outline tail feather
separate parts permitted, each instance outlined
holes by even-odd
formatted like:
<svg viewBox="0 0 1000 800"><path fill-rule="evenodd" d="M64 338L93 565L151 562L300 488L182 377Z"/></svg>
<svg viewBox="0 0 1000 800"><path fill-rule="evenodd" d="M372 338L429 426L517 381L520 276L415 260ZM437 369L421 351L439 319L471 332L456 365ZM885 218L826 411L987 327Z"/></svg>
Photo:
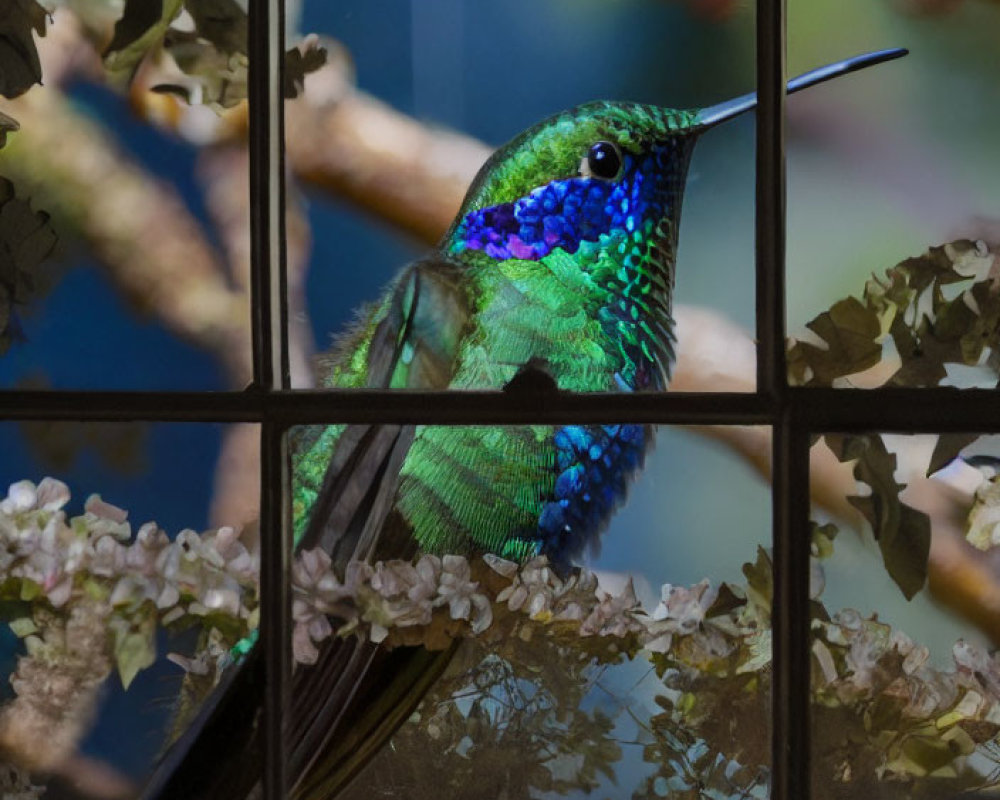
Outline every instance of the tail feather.
<svg viewBox="0 0 1000 800"><path fill-rule="evenodd" d="M255 648L243 663L227 672L180 737L173 743L158 763L141 796L142 800L243 800L249 796L259 778L260 755L257 750L260 704L264 685L263 660L260 648Z"/></svg>

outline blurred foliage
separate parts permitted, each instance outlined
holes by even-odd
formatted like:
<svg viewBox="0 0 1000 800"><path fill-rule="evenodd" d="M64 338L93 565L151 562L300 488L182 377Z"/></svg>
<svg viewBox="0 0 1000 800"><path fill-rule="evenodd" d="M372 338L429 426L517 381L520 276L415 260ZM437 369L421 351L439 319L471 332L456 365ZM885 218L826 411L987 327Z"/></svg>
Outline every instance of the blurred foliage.
<svg viewBox="0 0 1000 800"><path fill-rule="evenodd" d="M10 98L19 96L34 84L41 83L42 77L39 59L32 35L32 31L44 37L48 12L34 0L2 0L0 18L0 95Z"/></svg>
<svg viewBox="0 0 1000 800"><path fill-rule="evenodd" d="M149 424L141 422L98 422L94 421L24 420L17 423L20 431L33 455L47 471L62 475L73 469L87 453L95 455L99 463L121 475L136 475L148 471ZM48 389L50 384L42 376L19 382L17 388L25 390Z"/></svg>
<svg viewBox="0 0 1000 800"><path fill-rule="evenodd" d="M29 302L36 288L36 272L41 263L53 253L57 239L46 212L33 210L27 200L16 197L14 184L0 175L0 355L7 351L11 344L21 333L13 307ZM10 98L17 97L42 80L41 67L32 32L45 36L47 11L33 0L3 0L0 16L0 96ZM19 130L18 121L0 111L0 149L6 144L8 133Z"/></svg>
<svg viewBox="0 0 1000 800"><path fill-rule="evenodd" d="M894 6L907 13L920 16L925 15L942 15L957 11L966 0L892 0ZM979 0L979 2L989 2L996 3L998 0Z"/></svg>
<svg viewBox="0 0 1000 800"><path fill-rule="evenodd" d="M883 384L887 386L938 386L948 375L947 365L979 366L985 363L995 372L997 368L996 350L1000 344L1000 296L995 256L981 243L959 241L928 250L923 256L908 259L886 271L884 280L873 275L866 285L861 299L850 297L839 301L806 325L821 341L791 340L788 349L789 381L796 385L812 386L851 385L851 379L884 360L901 362ZM959 283L961 291L949 293L944 287Z"/></svg>
<svg viewBox="0 0 1000 800"><path fill-rule="evenodd" d="M968 514L966 529L966 537L969 542L981 550L986 550L1000 546L1000 476L995 475L984 481L976 490L973 505Z"/></svg>
<svg viewBox="0 0 1000 800"><path fill-rule="evenodd" d="M7 135L12 132L19 130L19 125L16 120L9 116L0 112L0 149L7 144Z"/></svg>
<svg viewBox="0 0 1000 800"><path fill-rule="evenodd" d="M73 468L85 452L95 453L100 463L122 475L138 475L148 469L148 426L142 423L113 423L48 421L40 422L26 421L19 424L21 431L34 455L47 470L63 473Z"/></svg>
<svg viewBox="0 0 1000 800"><path fill-rule="evenodd" d="M571 643L545 646L545 636L524 640L519 637L509 640L496 652L474 639L466 643L410 721L404 725L361 780L354 782L342 796L348 799L385 796L470 798L490 797L527 798L547 791L564 797L576 791L588 793L600 787L600 776L612 781L623 750L613 735L614 721L600 708L584 709L584 697L600 680L603 668Z"/></svg>
<svg viewBox="0 0 1000 800"><path fill-rule="evenodd" d="M904 261L886 271L884 280L874 276L867 282L861 299L850 297L840 300L806 325L816 338L788 341L789 381L806 386L850 386L855 381L893 386L937 386L949 376L948 365L983 368L991 386L995 384L1000 343L1000 280L996 257L981 243L957 241ZM896 460L879 437L825 435L826 442L841 461L854 461L854 477L871 488L871 495L849 499L866 517L878 542L887 571L909 600L926 584L931 525L926 515L901 502L898 495L906 487L895 480ZM976 436L950 435L940 439L928 472L933 472L945 465Z"/></svg>
<svg viewBox="0 0 1000 800"><path fill-rule="evenodd" d="M123 86L128 84L145 61L155 62L161 81L152 87L154 91L175 94L192 103L203 103L220 108L231 108L246 98L248 58L248 22L246 12L236 0L165 0L160 5L144 0L127 0L122 17L115 23L114 36L103 54L110 81ZM285 97L295 97L301 89L306 74L320 68L326 62L326 51L313 39L307 39L300 48L291 48L285 55Z"/></svg>
<svg viewBox="0 0 1000 800"><path fill-rule="evenodd" d="M33 210L27 200L16 197L13 183L0 176L0 356L19 335L19 328L14 310L15 305L24 305L32 298L36 287L36 273L42 262L52 254L57 242L57 236L49 221L49 216L46 212Z"/></svg>

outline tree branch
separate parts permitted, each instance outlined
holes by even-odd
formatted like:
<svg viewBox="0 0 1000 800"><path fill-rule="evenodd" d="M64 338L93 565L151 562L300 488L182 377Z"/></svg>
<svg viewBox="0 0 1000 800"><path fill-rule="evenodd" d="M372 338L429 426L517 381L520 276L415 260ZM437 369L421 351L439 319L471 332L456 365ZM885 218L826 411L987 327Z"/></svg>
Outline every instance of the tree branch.
<svg viewBox="0 0 1000 800"><path fill-rule="evenodd" d="M52 87L30 92L10 104L23 129L0 154L1 169L36 201L66 222L88 243L116 286L138 312L156 316L174 333L207 349L226 367L234 385L244 385L250 374L249 301L245 294L228 287L218 255L175 189L134 162L116 145L110 132L74 109L62 93Z"/></svg>

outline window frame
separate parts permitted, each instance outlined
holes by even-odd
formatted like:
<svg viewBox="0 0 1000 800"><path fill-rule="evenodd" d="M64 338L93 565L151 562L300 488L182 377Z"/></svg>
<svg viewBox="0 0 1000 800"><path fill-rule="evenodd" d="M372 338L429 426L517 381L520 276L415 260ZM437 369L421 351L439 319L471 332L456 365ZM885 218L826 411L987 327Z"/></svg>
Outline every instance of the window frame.
<svg viewBox="0 0 1000 800"><path fill-rule="evenodd" d="M313 423L519 424L620 422L713 425L766 425L772 429L772 531L774 586L772 621L772 736L771 799L809 800L810 792L809 448L816 434L827 432L1000 433L996 392L978 389L824 389L787 386L785 354L785 144L786 0L757 0L756 275L757 390L752 393L596 394L369 390L326 391L289 389L285 260L285 190L283 88L284 0L249 0L249 97L253 382L245 392L174 392L18 390L0 391L0 420L191 422L252 422L261 425L261 640L265 655L264 740L264 800L284 798L287 779L281 732L289 691L292 664L290 566L292 547L288 503L290 479L284 434L294 425Z"/></svg>

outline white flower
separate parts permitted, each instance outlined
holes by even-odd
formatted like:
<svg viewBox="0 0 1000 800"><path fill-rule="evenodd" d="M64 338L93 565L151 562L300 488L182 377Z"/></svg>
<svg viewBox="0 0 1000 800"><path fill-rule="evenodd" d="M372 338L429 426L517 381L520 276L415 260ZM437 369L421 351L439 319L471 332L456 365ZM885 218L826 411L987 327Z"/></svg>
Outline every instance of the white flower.
<svg viewBox="0 0 1000 800"><path fill-rule="evenodd" d="M512 579L518 570L518 566L517 562L507 560L493 554L487 554L483 556L484 562L494 571L504 577Z"/></svg>
<svg viewBox="0 0 1000 800"><path fill-rule="evenodd" d="M635 619L634 614L639 608L632 581L629 578L621 595L604 595L589 615L580 625L581 636L596 635L621 637L633 632L640 632L644 627Z"/></svg>
<svg viewBox="0 0 1000 800"><path fill-rule="evenodd" d="M9 485L7 498L0 502L0 509L3 513L12 515L21 512L27 511L35 508L37 497L36 487L33 482L26 479Z"/></svg>
<svg viewBox="0 0 1000 800"><path fill-rule="evenodd" d="M93 544L93 554L89 569L94 574L106 577L111 577L121 572L126 562L126 548L110 536L102 536Z"/></svg>
<svg viewBox="0 0 1000 800"><path fill-rule="evenodd" d="M120 508L109 503L104 502L98 494L91 494L85 504L85 513L82 518L87 527L96 535L110 535L125 542L131 538L131 528L127 520L127 512Z"/></svg>
<svg viewBox="0 0 1000 800"><path fill-rule="evenodd" d="M692 633L699 628L704 619L705 614L715 601L718 595L718 588L711 587L708 579L704 579L690 589L665 583L661 588L661 601L653 612L653 620L660 624L652 626L659 633Z"/></svg>
<svg viewBox="0 0 1000 800"><path fill-rule="evenodd" d="M50 477L46 477L38 484L35 502L40 509L48 511L58 511L70 500L70 492L68 486L61 481Z"/></svg>

